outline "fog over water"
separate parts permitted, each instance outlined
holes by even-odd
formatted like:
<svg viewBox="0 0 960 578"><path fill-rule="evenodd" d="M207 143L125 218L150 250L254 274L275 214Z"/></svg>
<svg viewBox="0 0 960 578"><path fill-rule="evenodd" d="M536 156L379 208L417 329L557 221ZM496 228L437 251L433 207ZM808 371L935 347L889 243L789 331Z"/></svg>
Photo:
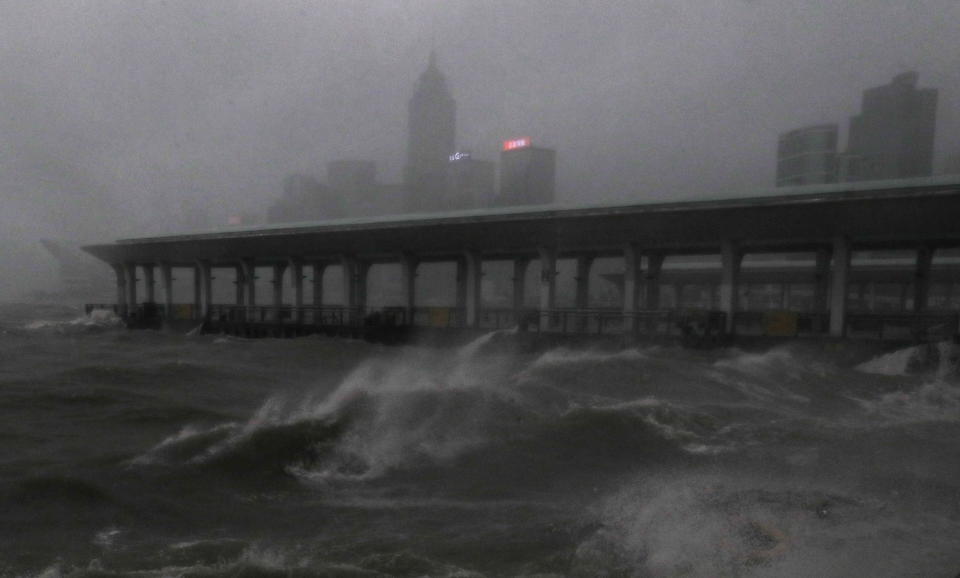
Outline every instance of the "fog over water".
<svg viewBox="0 0 960 578"><path fill-rule="evenodd" d="M498 141L522 134L557 150L559 202L677 198L769 187L773 180L777 133L810 123L839 122L844 133L848 117L858 111L862 89L885 83L904 70L917 70L921 85L940 89L935 167L958 152L960 73L957 63L960 5L954 0L898 2L842 0L823 5L775 0L655 0L588 3L572 0L496 0L205 2L0 1L0 211L1 269L0 298L9 299L49 278L54 264L35 244L42 237L104 242L123 235L182 230L194 223L223 224L230 213L261 212L280 192L283 176L296 172L323 175L326 161L344 158L373 159L382 182L399 182L404 160L406 109L414 81L434 48L457 102L457 143L481 158L496 160Z"/></svg>

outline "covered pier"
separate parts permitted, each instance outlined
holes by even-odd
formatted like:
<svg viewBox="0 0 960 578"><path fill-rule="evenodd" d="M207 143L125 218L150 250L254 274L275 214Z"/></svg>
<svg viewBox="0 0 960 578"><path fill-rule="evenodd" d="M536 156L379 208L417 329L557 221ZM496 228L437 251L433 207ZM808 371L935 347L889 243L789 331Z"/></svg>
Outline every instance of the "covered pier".
<svg viewBox="0 0 960 578"><path fill-rule="evenodd" d="M572 207L527 207L266 226L200 233L129 239L84 248L114 268L118 302L110 305L129 321L191 319L202 321L207 329L250 335L297 335L316 332L359 334L371 328L506 328L555 333L593 333L632 336L676 334L719 335L746 334L905 337L925 340L953 335L958 331L960 275L960 177L780 189L748 197ZM456 299L445 307L421 302L426 269L432 268L431 280L442 270L449 271ZM391 303L370 303L371 270L392 279ZM561 269L568 271L569 303L558 304L558 279ZM188 295L175 295L175 279L192 277ZM598 303L590 288L602 282L607 288L605 299ZM508 274L498 284L491 273L494 263ZM339 293L336 304L324 293Z"/></svg>

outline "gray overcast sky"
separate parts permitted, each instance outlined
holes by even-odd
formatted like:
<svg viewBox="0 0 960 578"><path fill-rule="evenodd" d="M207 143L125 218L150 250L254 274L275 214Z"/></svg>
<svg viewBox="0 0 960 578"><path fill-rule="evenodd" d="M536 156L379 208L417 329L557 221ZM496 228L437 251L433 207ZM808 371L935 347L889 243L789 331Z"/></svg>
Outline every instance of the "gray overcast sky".
<svg viewBox="0 0 960 578"><path fill-rule="evenodd" d="M406 103L433 46L458 103L458 142L477 156L496 159L498 140L523 134L558 150L560 201L678 197L771 186L776 138L780 131L815 122L845 122L858 110L861 92L909 68L919 71L921 85L940 88L937 159L958 151L960 80L960 3L955 0L833 0L821 3L780 0L459 0L167 1L0 0L0 239L32 240L43 235L96 241L172 227L190 206L202 207L218 222L237 210L262 208L279 190L283 175L301 171L323 177L325 162L344 157L376 159L381 181L399 181L404 156Z"/></svg>

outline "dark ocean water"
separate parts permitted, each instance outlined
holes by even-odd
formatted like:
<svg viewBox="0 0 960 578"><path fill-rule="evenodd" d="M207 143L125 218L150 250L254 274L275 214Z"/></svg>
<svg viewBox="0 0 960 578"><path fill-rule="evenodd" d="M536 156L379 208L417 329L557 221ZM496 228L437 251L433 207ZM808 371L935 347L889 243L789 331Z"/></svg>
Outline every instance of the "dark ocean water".
<svg viewBox="0 0 960 578"><path fill-rule="evenodd" d="M507 354L484 346L495 334L458 349L392 348L331 339L255 340L126 331L67 309L3 306L0 317L0 576L369 576L373 577L616 576L955 577L960 570L960 381L949 355L924 375L901 375L908 353L879 358L863 371L839 366L810 346L792 345L757 354L733 350L703 352L651 347L616 352L556 350L535 354Z"/></svg>

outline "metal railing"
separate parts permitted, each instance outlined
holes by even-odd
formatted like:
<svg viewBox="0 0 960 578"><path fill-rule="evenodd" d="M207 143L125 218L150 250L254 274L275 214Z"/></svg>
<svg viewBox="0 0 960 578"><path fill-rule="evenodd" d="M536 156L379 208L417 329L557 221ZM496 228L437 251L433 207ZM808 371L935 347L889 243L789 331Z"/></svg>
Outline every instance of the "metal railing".
<svg viewBox="0 0 960 578"><path fill-rule="evenodd" d="M858 313L848 314L846 320L847 335L851 337L872 337L878 339L907 339L915 341L935 341L949 338L957 334L960 323L960 314L953 312L926 312L922 313Z"/></svg>
<svg viewBox="0 0 960 578"><path fill-rule="evenodd" d="M725 313L712 310L645 310L626 312L612 308L540 310L536 309L480 308L476 322L479 329L495 330L516 327L521 331L567 334L677 336L721 335L725 330ZM241 324L326 328L333 327L392 327L467 328L465 309L456 307L417 307L411 311L403 307L351 308L340 306L218 305L210 305L206 320L214 325ZM931 311L920 313L848 313L845 322L846 335L856 338L925 341L951 338L960 332L960 311ZM825 312L759 311L739 311L734 314L733 333L740 335L787 337L827 335L829 331L830 314ZM115 304L94 303L83 306L87 314L95 310L109 310L131 321L200 319L195 304L173 304L169 307L149 302L126 307Z"/></svg>

